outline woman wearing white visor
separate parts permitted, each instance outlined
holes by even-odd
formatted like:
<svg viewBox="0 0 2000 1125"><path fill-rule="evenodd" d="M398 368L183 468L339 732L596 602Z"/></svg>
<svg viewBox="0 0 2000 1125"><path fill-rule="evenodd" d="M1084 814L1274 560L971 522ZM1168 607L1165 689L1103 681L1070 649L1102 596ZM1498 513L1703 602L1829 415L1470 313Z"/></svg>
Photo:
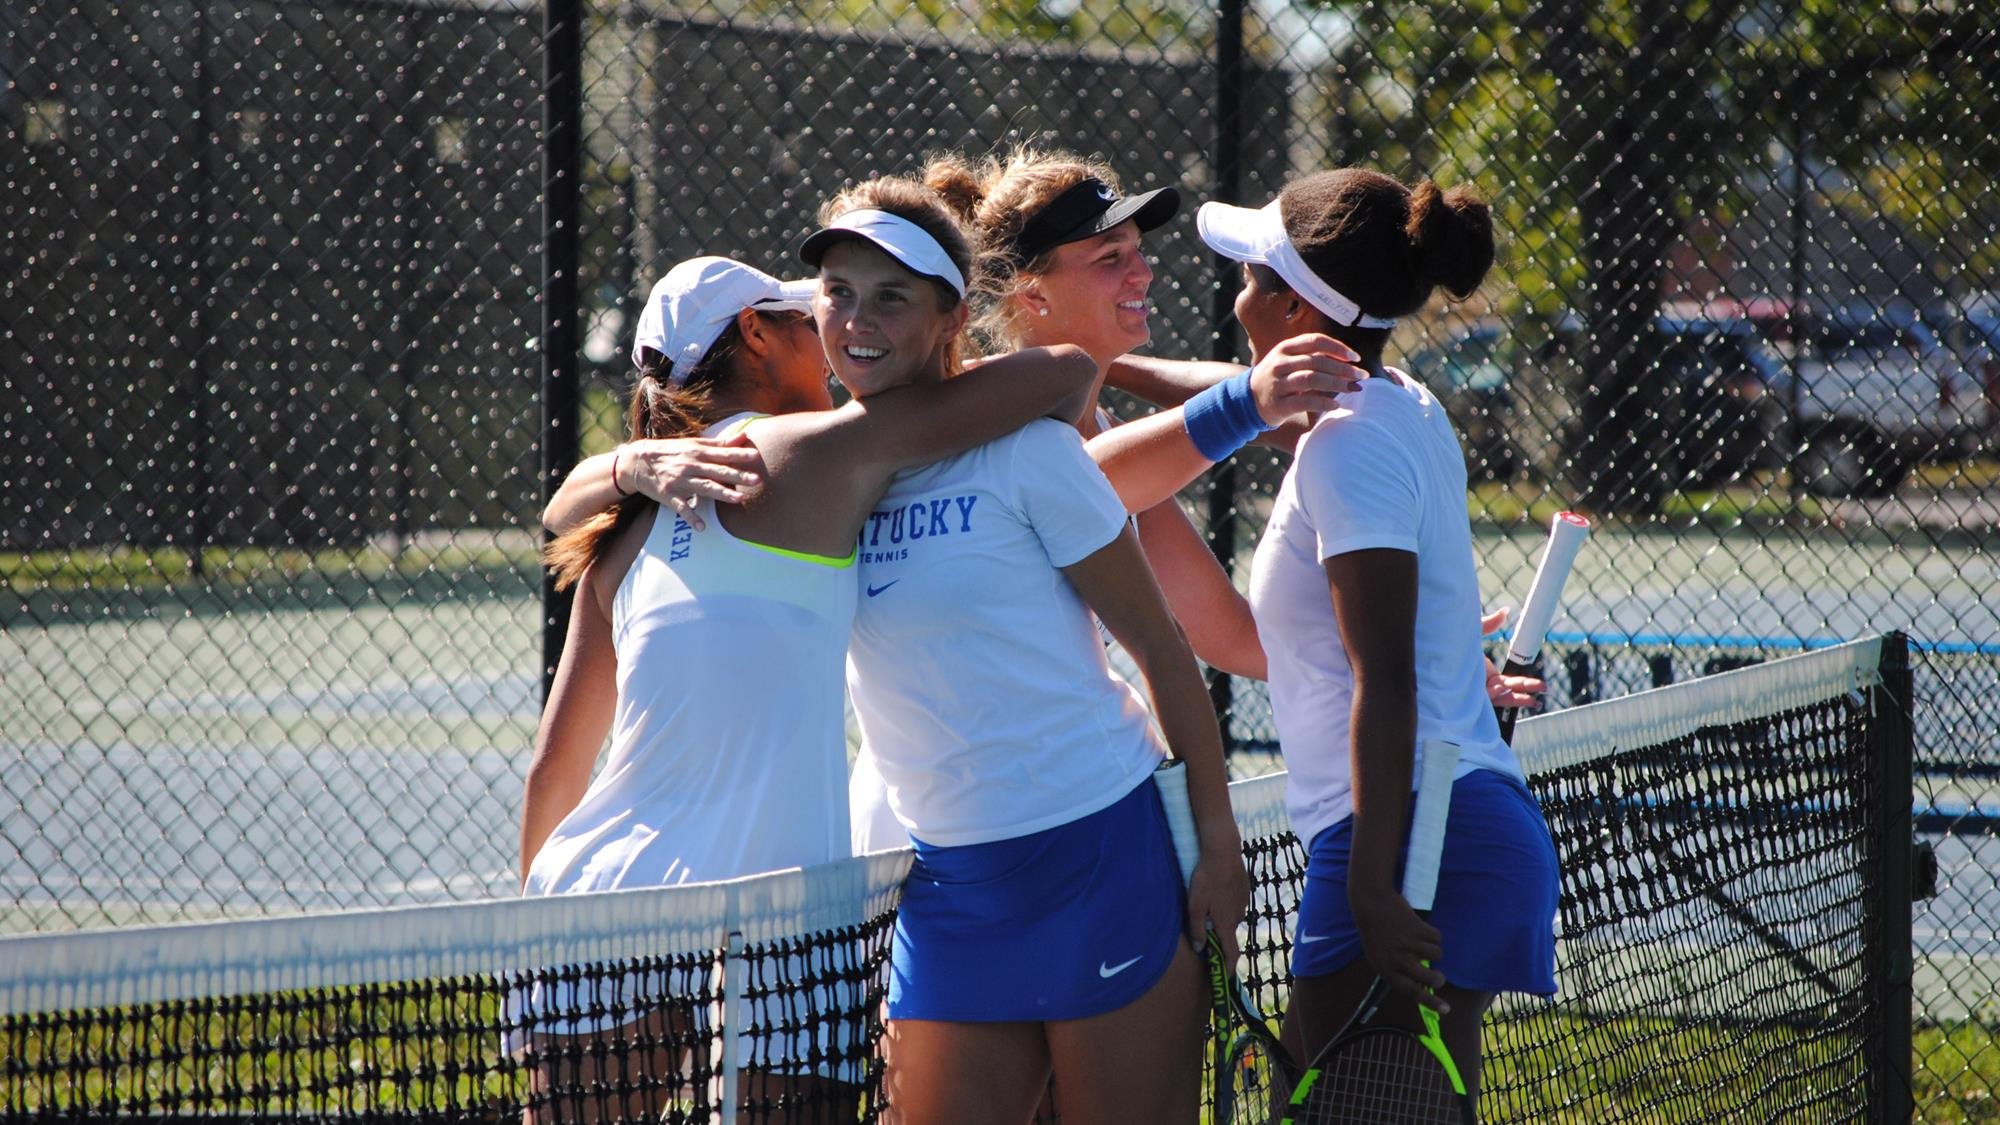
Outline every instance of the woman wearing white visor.
<svg viewBox="0 0 2000 1125"><path fill-rule="evenodd" d="M1345 341L1375 376L1318 420L1299 444L1254 559L1249 596L1269 663L1273 710L1287 767L1289 818L1311 854L1294 937L1294 988L1284 1033L1307 1058L1338 1031L1378 972L1396 987L1394 1018L1415 1027L1417 1002L1440 1009L1447 1044L1476 1093L1479 1019L1495 992L1554 993L1552 925L1557 906L1557 861L1547 827L1499 730L1486 691L1463 454L1442 405L1424 386L1380 361L1394 319L1418 311L1438 286L1460 299L1475 290L1494 259L1488 207L1468 191L1421 183L1414 191L1379 173L1345 168L1302 178L1261 210L1206 204L1196 216L1201 237L1217 253L1244 263L1245 283L1234 308L1256 355L1299 333L1324 333ZM1432 923L1420 921L1397 891L1417 746L1434 737L1461 745Z"/></svg>
<svg viewBox="0 0 2000 1125"><path fill-rule="evenodd" d="M894 473L1002 434L1056 408L1073 414L1088 386L1090 365L1072 352L1017 352L948 385L901 390L832 410L823 353L809 316L815 282L781 282L739 262L708 256L676 265L652 290L633 351L638 377L627 421L633 438L742 435L768 466L767 487L754 505L723 508L703 496L686 512L663 514L649 498L627 495L615 461L602 475L618 503L552 543L547 555L560 587L580 586L566 645L545 710L524 796L520 851L526 895L550 895L720 879L828 861L848 854L842 668L857 597L856 537ZM563 1119L589 1108L612 1117L656 1117L680 1093L650 1058L695 1013L634 1005L602 1018L563 1018L576 1005L549 995L527 1005L550 1018L539 1025L538 1119ZM743 1083L745 1100L809 1093L847 1075L795 1074L780 1061ZM609 758L593 782L590 767L609 733ZM622 1084L629 1090L607 1108L603 1091Z"/></svg>
<svg viewBox="0 0 2000 1125"><path fill-rule="evenodd" d="M1199 1072L1200 976L1193 944L1211 920L1232 930L1249 896L1236 828L1228 807L1217 727L1191 653L1168 613L1117 498L1070 425L1044 419L980 448L898 476L863 529L859 552L863 592L850 648L850 689L865 741L887 784L887 801L918 850L899 910L889 1000L887 1109L897 1121L1023 1124L1054 1072L1065 1122L1193 1121ZM862 403L902 386L956 382L956 343L968 317L964 296L977 280L969 239L937 195L913 180L883 179L859 185L834 201L801 255L822 272L816 314L836 375ZM1145 676L1165 739L1185 762L1204 858L1184 892L1152 774L1165 755L1137 693L1109 671L1092 614L1120 640Z"/></svg>

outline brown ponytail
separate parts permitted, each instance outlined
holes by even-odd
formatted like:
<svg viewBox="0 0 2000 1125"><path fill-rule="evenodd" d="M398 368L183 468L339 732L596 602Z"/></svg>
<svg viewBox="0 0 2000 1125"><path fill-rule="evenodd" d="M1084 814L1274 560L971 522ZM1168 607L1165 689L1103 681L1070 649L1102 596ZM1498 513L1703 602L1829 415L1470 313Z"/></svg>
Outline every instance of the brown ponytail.
<svg viewBox="0 0 2000 1125"><path fill-rule="evenodd" d="M672 366L659 352L642 348L643 363L637 370L626 419L629 439L696 436L716 420L713 402L715 389L730 376L742 343L738 326L732 322L678 387L671 382ZM614 538L656 502L643 495L629 495L545 546L542 560L552 574L556 590L565 590L576 584L590 565L606 552Z"/></svg>

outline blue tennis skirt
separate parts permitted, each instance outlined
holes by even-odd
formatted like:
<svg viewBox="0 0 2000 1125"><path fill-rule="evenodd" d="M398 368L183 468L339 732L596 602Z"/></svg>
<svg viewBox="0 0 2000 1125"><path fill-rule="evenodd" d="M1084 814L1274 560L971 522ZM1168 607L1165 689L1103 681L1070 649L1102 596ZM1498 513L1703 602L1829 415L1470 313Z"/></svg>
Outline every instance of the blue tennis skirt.
<svg viewBox="0 0 2000 1125"><path fill-rule="evenodd" d="M1539 805L1518 778L1480 768L1454 781L1436 897L1430 920L1440 932L1443 955L1437 966L1452 986L1474 991L1555 994L1553 923L1558 909L1558 870L1555 849ZM1363 954L1346 894L1352 830L1351 816L1324 830L1312 841L1295 934L1292 970L1296 977L1326 976L1345 968ZM1405 856L1396 861L1399 882Z"/></svg>
<svg viewBox="0 0 2000 1125"><path fill-rule="evenodd" d="M1164 974L1185 931L1185 895L1158 791L1150 777L1111 806L1055 828L1019 837L967 846L937 847L915 841L916 856L899 908L894 936L888 1018L966 1022L1043 1021L1085 1018L1117 1010L1144 995Z"/></svg>

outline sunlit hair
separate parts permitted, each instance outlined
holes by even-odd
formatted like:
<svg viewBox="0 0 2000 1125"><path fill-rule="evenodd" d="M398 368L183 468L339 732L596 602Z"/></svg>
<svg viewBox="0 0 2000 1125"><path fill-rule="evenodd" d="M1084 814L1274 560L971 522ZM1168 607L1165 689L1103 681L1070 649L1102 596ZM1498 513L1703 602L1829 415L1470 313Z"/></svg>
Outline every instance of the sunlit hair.
<svg viewBox="0 0 2000 1125"><path fill-rule="evenodd" d="M1056 247L1023 262L1015 256L1012 245L1030 219L1060 194L1084 180L1092 178L1120 191L1119 179L1108 165L1061 150L1020 146L1001 156L988 157L976 164L961 155L949 154L933 157L925 167L924 182L942 195L977 232L980 246L989 261L988 277L977 295L975 329L997 349L1011 350L1020 347L1026 336L1028 308L1019 295L1033 278L1049 270Z"/></svg>
<svg viewBox="0 0 2000 1125"><path fill-rule="evenodd" d="M895 215L917 225L936 241L967 281L968 294L981 285L985 259L955 208L925 182L902 176L882 176L850 186L820 208L819 221L824 226L850 211L872 209ZM963 331L946 344L946 375L957 373L967 352L967 336ZM950 285L935 279L928 279L938 296L940 313L954 312L962 298Z"/></svg>

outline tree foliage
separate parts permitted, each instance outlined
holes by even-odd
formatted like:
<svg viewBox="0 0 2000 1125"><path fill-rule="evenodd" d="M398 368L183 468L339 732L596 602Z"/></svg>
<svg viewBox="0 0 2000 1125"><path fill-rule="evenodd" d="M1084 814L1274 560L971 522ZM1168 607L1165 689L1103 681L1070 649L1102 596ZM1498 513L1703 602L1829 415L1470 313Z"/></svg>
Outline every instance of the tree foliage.
<svg viewBox="0 0 2000 1125"><path fill-rule="evenodd" d="M1954 0L1857 5L1837 0L1365 0L1314 6L1345 15L1352 30L1311 85L1320 94L1327 162L1368 162L1400 173L1476 183L1493 199L1512 286L1501 303L1548 318L1574 312L1588 322L1590 344L1575 467L1604 507L1651 508L1664 487L1645 427L1658 393L1647 342L1672 248L1705 221L1732 232L1733 243L1786 237L1786 231L1745 228L1762 197L1813 195L1812 205L1866 217L1883 216L1927 248L1935 283L1948 289L2000 287L1994 194L2000 151L1986 123L2000 117L2000 8ZM1747 277L1735 284L1783 295L1786 279Z"/></svg>

